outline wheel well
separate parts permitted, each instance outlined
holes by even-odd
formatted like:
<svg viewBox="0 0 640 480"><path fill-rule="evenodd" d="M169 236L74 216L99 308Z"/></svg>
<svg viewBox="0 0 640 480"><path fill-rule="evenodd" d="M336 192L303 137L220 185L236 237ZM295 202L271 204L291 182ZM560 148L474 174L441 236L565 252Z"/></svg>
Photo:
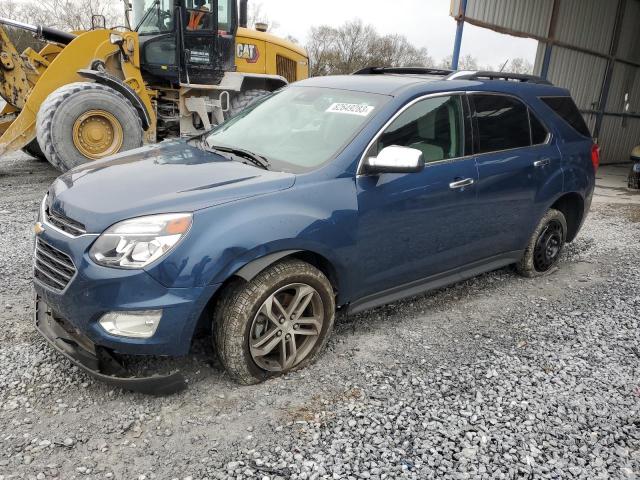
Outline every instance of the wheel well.
<svg viewBox="0 0 640 480"><path fill-rule="evenodd" d="M285 258L296 258L310 264L322 272L327 277L333 288L336 294L339 290L338 275L333 265L329 260L322 256L313 252L307 251L299 251Z"/></svg>
<svg viewBox="0 0 640 480"><path fill-rule="evenodd" d="M551 207L563 213L567 222L567 242L571 242L576 236L582 222L584 211L584 199L577 193L568 193L559 198Z"/></svg>
<svg viewBox="0 0 640 480"><path fill-rule="evenodd" d="M330 261L321 255L308 251L298 251L280 258L265 267L266 268L274 264L288 259L295 258L310 264L319 270L327 277L333 288L336 294L339 290L338 276L334 267ZM247 282L247 280L236 273L227 278L214 294L208 302L199 319L197 324L196 331L209 334L211 330L211 316L217 304L222 298L225 291L229 289Z"/></svg>

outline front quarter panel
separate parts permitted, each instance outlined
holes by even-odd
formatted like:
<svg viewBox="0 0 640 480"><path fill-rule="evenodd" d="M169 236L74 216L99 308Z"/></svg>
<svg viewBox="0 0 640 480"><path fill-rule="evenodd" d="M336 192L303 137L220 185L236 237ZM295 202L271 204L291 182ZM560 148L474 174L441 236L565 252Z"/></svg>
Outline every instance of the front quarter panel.
<svg viewBox="0 0 640 480"><path fill-rule="evenodd" d="M175 287L203 286L223 282L249 262L275 252L287 250L305 250L321 255L331 262L345 287L349 284L345 267L354 257L354 235L357 212L355 189L353 178L339 178L319 181L300 181L294 188L256 198L251 198L220 206L208 208L195 213L192 229L180 245L160 263L148 269L149 273L164 285Z"/></svg>

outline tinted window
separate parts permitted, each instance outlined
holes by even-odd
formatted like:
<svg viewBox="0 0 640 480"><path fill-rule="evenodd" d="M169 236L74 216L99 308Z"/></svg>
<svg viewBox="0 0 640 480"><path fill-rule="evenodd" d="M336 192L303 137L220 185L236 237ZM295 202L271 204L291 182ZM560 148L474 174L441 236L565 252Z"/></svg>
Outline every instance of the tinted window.
<svg viewBox="0 0 640 480"><path fill-rule="evenodd" d="M462 122L463 114L460 96L443 96L423 100L410 107L399 116L393 122L380 137L375 148L375 154L385 147L393 145L409 147L422 151L425 162L430 162L463 156L463 133Z"/></svg>
<svg viewBox="0 0 640 480"><path fill-rule="evenodd" d="M536 145L544 143L546 140L548 135L548 131L531 111L529 113L530 119L531 131L531 135L532 145Z"/></svg>
<svg viewBox="0 0 640 480"><path fill-rule="evenodd" d="M591 137L591 135L585 121L571 97L544 97L540 99L547 104L552 109L579 133L584 136Z"/></svg>
<svg viewBox="0 0 640 480"><path fill-rule="evenodd" d="M513 98L497 95L473 95L473 102L475 106L474 115L477 121L479 141L479 153L483 153L529 146L531 141L529 128L528 109L523 103Z"/></svg>

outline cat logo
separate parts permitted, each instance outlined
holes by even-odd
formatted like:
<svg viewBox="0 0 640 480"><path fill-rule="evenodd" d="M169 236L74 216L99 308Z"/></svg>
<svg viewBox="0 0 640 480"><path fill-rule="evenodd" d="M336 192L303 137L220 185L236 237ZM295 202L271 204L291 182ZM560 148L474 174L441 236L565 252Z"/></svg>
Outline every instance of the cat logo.
<svg viewBox="0 0 640 480"><path fill-rule="evenodd" d="M252 44L239 43L237 46L236 53L237 57L241 59L245 59L249 63L256 63L260 57L259 51L256 45Z"/></svg>

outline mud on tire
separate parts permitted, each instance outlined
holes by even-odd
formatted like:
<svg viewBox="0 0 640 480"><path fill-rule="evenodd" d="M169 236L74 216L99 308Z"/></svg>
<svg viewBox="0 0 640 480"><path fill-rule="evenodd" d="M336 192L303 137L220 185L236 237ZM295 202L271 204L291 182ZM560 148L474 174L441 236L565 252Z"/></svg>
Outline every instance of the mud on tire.
<svg viewBox="0 0 640 480"><path fill-rule="evenodd" d="M516 265L517 271L523 276L531 278L540 276L549 272L557 263L565 243L567 234L567 223L564 214L558 210L550 209L540 221L533 233L525 250L523 257Z"/></svg>
<svg viewBox="0 0 640 480"><path fill-rule="evenodd" d="M335 298L332 286L324 274L309 264L296 259L291 259L280 262L267 268L249 282L240 281L228 287L218 302L213 315L213 345L222 364L229 375L236 381L242 384L255 384L277 375L302 368L313 362L324 348L332 332L335 318ZM280 371L270 371L258 365L253 356L250 346L258 313L272 294L292 284L303 284L311 287L319 294L321 309L323 316L322 325L315 341L308 353L290 368Z"/></svg>

